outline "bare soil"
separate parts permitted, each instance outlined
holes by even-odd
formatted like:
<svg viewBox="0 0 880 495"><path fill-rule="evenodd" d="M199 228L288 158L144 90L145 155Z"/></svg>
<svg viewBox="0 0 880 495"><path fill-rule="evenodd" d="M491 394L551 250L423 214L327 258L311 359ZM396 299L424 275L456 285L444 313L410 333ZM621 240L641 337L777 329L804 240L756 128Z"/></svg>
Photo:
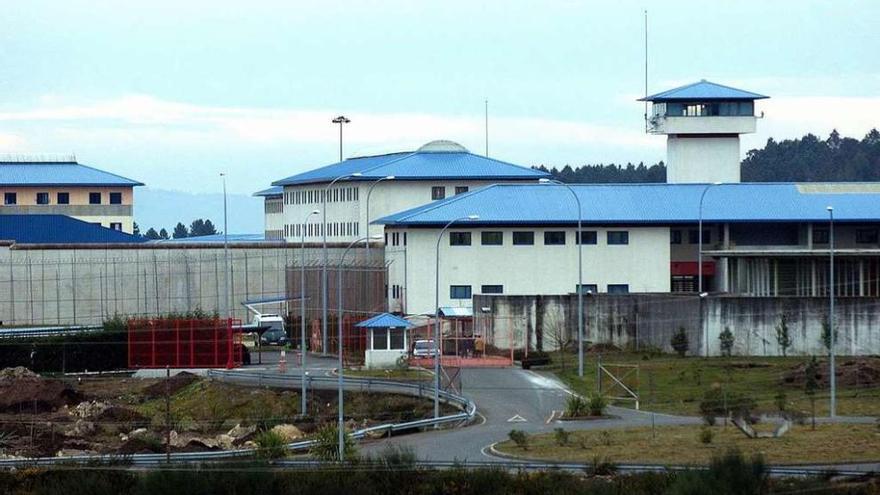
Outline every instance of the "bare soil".
<svg viewBox="0 0 880 495"><path fill-rule="evenodd" d="M838 386L845 387L871 388L880 386L880 363L876 360L860 359L840 359L836 364L835 378ZM795 366L783 375L782 382L787 386L803 388L805 384L807 362ZM819 387L828 387L830 377L827 366L820 365L816 377Z"/></svg>

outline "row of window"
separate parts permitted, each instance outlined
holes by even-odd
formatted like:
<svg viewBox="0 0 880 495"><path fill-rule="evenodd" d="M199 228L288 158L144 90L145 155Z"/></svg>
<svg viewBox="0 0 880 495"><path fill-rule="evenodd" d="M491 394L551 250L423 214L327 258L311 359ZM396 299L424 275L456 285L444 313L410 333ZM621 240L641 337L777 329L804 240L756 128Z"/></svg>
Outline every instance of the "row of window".
<svg viewBox="0 0 880 495"><path fill-rule="evenodd" d="M450 285L450 299L471 299L472 295L472 286L468 285ZM608 294L624 294L629 293L629 284L609 284L605 287ZM480 290L480 294L504 294L503 285L481 285ZM598 284L583 284L575 289L580 289L581 293L585 294L590 293L598 293Z"/></svg>
<svg viewBox="0 0 880 495"><path fill-rule="evenodd" d="M445 199L446 195L446 186L433 186L431 189L431 200L440 200ZM455 195L465 193L469 191L469 186L455 186L454 189Z"/></svg>
<svg viewBox="0 0 880 495"><path fill-rule="evenodd" d="M40 205L50 205L50 193L46 192L37 192L35 195L35 204ZM6 192L4 195L4 205L18 205L18 193L14 192ZM70 197L69 192L58 192L56 195L56 204L61 205L65 205L70 204ZM89 204L95 205L102 204L102 192L89 192ZM122 192L109 192L109 204L122 204Z"/></svg>
<svg viewBox="0 0 880 495"><path fill-rule="evenodd" d="M504 233L500 231L480 231L481 245L504 245ZM567 241L567 231L544 231L543 245L565 245ZM512 236L512 245L535 245L535 231L513 231ZM611 245L629 245L629 231L606 231L606 244ZM468 246L472 244L472 232L450 232L450 246ZM596 245L598 241L598 231L581 231L580 239L575 239L576 243L587 245Z"/></svg>
<svg viewBox="0 0 880 495"><path fill-rule="evenodd" d="M321 189L298 190L290 191L284 193L284 204L291 205L324 203L325 197L327 203L354 201L359 201L359 189L356 187L337 187L331 190Z"/></svg>
<svg viewBox="0 0 880 495"><path fill-rule="evenodd" d="M868 228L863 229L855 229L855 242L859 244L877 244L880 239L880 233L878 233L878 229ZM830 240L829 229L818 229L814 228L812 232L812 240L813 244L829 244Z"/></svg>
<svg viewBox="0 0 880 495"><path fill-rule="evenodd" d="M385 245L397 246L401 245L406 246L407 244L407 232L398 233L400 232L395 232L390 235L390 245L389 242L389 233L385 232Z"/></svg>
<svg viewBox="0 0 880 495"><path fill-rule="evenodd" d="M310 223L306 224L284 224L284 237L302 237L304 234L306 237L319 236L323 236L323 223ZM327 222L327 237L342 236L359 236L359 222Z"/></svg>
<svg viewBox="0 0 880 495"><path fill-rule="evenodd" d="M267 200L264 204L264 212L267 214L275 214L283 212L283 205L281 201L275 200Z"/></svg>
<svg viewBox="0 0 880 495"><path fill-rule="evenodd" d="M683 236L683 231L672 229L670 232L670 244L682 244ZM687 231L688 235L688 244L699 244L700 241L698 237L698 229L692 229ZM705 228L702 233L702 244L710 244L712 239L711 230Z"/></svg>

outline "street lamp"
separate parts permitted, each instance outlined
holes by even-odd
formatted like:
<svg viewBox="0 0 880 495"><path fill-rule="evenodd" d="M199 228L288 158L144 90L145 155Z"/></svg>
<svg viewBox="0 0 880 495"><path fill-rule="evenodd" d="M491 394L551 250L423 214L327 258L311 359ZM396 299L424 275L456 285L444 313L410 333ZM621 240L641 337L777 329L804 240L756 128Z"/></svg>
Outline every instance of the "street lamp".
<svg viewBox="0 0 880 495"><path fill-rule="evenodd" d="M722 182L714 182L714 183L706 185L702 192L700 199L699 206L698 233L698 294L703 294L703 277L702 273L703 269L702 262L702 246L703 236L702 232L703 216L703 202L706 195L710 188L714 186L722 185Z"/></svg>
<svg viewBox="0 0 880 495"><path fill-rule="evenodd" d="M337 181L348 178L361 176L360 171L355 173L343 175L335 178L330 182L322 192L321 198L322 202L322 213L323 215L321 227L322 241L322 255L323 259L322 268L322 355L327 356L328 335L327 330L327 266L328 262L327 243L327 225L326 202L330 189Z"/></svg>
<svg viewBox="0 0 880 495"><path fill-rule="evenodd" d="M440 371L440 360L442 352L440 324L439 289L439 247L444 233L455 222L466 220L474 221L480 218L478 215L473 214L457 218L448 222L439 233L436 245L435 260L435 302L434 306L435 310L434 361L435 396L434 397L434 417L439 418Z"/></svg>
<svg viewBox="0 0 880 495"><path fill-rule="evenodd" d="M541 178L538 183L547 184L553 184L565 187L571 193L575 200L577 207L578 224L575 239L578 249L578 283L577 287L578 305L578 376L583 379L584 373L583 343L584 339L583 332L583 318L584 314L583 305L582 255L583 246L582 231L582 209L580 199L572 187L567 184L557 180Z"/></svg>
<svg viewBox="0 0 880 495"><path fill-rule="evenodd" d="M374 181L370 186L368 190L366 201L366 227L365 234L369 236L370 220L370 197L374 187L379 183L383 181L390 180L394 180L396 177L393 175L389 175ZM366 256L368 263L370 258L370 244L368 241L366 244Z"/></svg>
<svg viewBox="0 0 880 495"><path fill-rule="evenodd" d="M338 332L337 352L338 356L338 446L339 462L344 462L344 416L343 411L344 405L343 400L344 375L343 370L343 303L342 280L342 265L347 254L356 244L364 241L368 242L372 239L381 237L377 235L372 237L366 236L351 242L343 252L340 258L339 264L337 268L337 296L338 310L337 314Z"/></svg>
<svg viewBox="0 0 880 495"><path fill-rule="evenodd" d="M339 161L342 162L343 160L343 125L352 122L344 116L340 115L332 120L332 123L339 124Z"/></svg>
<svg viewBox="0 0 880 495"><path fill-rule="evenodd" d="M313 210L305 216L302 222L301 229L301 271L300 276L301 280L300 291L301 331L301 366L302 370L301 383L301 414L306 416L307 406L306 373L306 355L307 351L306 338L306 332L305 297L306 293L305 288L305 235L307 222L310 217L319 213L319 210Z"/></svg>
<svg viewBox="0 0 880 495"><path fill-rule="evenodd" d="M829 310L828 327L830 344L829 347L829 364L830 370L829 374L830 384L830 417L835 419L836 413L836 385L835 356L836 334L834 325L835 319L835 284L834 261L834 221L833 206L828 206L827 209L829 215Z"/></svg>
<svg viewBox="0 0 880 495"><path fill-rule="evenodd" d="M226 173L219 173L222 178L223 190L223 212L224 230L223 234L224 244L224 299L222 309L228 325L230 317L230 290L229 281L230 283L229 271L228 232L227 200Z"/></svg>

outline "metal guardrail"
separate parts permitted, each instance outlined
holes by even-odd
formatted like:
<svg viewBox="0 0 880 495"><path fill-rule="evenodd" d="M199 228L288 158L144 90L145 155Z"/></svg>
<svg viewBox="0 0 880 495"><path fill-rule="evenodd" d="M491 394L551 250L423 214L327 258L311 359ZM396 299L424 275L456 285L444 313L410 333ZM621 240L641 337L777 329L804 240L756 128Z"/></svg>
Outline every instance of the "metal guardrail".
<svg viewBox="0 0 880 495"><path fill-rule="evenodd" d="M168 462L179 463L207 462L249 457L255 453L255 449L239 449L233 450L202 452L181 452L166 454L142 454L120 455L111 454L13 459L0 459L0 467L45 466L69 464L112 463L124 463L139 466L161 465ZM408 422L383 424L357 430L351 433L351 438L362 439L371 434L422 428L461 422L468 422L476 416L476 405L471 399L440 390L440 400L459 407L461 412L436 418L429 418ZM209 370L207 376L229 382L242 382L249 385L266 385L284 388L299 388L301 375L284 375L250 372L226 371ZM379 392L402 393L419 397L433 397L434 389L420 384L363 378L345 378L345 390L374 390ZM324 389L337 389L337 377L318 376L307 376L307 386ZM314 440L306 440L287 444L288 449L292 451L304 451L312 447Z"/></svg>

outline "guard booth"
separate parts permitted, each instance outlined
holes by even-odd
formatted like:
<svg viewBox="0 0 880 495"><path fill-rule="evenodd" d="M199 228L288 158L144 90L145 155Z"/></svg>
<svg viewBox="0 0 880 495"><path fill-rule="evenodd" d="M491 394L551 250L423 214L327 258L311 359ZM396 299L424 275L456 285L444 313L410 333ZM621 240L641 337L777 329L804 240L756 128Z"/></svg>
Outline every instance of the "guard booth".
<svg viewBox="0 0 880 495"><path fill-rule="evenodd" d="M368 332L367 337L367 347L365 351L365 368L370 369L387 369L396 367L400 359L408 355L408 344L407 331L412 325L407 320L388 313L382 313L355 325L355 326Z"/></svg>

